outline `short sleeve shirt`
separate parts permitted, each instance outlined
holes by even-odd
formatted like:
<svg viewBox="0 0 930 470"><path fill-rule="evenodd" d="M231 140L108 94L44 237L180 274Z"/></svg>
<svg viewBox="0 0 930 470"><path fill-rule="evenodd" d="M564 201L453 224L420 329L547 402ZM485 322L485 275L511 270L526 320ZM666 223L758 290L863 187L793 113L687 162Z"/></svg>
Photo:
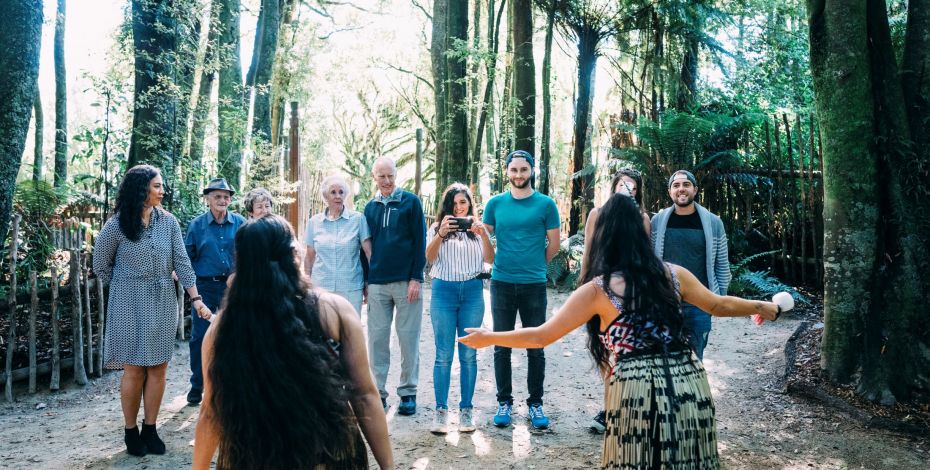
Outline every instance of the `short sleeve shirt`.
<svg viewBox="0 0 930 470"><path fill-rule="evenodd" d="M345 208L340 216L333 220L326 217L325 212L312 216L308 222L304 242L316 252L311 278L314 286L333 292L347 292L363 289L364 279L360 256L361 243L371 237L367 220L361 213Z"/></svg>
<svg viewBox="0 0 930 470"><path fill-rule="evenodd" d="M547 240L546 231L560 227L560 219L557 207L553 199L536 191L527 198L515 199L509 191L493 197L486 204L483 220L485 224L493 226L497 244L497 249L492 272L492 280L521 284L546 283L547 262L545 253Z"/></svg>

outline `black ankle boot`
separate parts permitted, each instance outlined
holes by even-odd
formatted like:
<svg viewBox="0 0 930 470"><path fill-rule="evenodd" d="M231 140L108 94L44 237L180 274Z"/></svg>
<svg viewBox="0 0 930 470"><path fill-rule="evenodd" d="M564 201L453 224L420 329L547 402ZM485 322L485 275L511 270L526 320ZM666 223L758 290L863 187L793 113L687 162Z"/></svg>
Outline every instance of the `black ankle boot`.
<svg viewBox="0 0 930 470"><path fill-rule="evenodd" d="M156 431L156 428L154 424L151 425L143 423L140 437L147 449L149 453L159 455L165 454L166 450L165 444L159 437Z"/></svg>
<svg viewBox="0 0 930 470"><path fill-rule="evenodd" d="M124 441L126 445L128 454L141 457L146 455L148 450L145 443L140 435L139 429L137 426L125 429L125 434Z"/></svg>

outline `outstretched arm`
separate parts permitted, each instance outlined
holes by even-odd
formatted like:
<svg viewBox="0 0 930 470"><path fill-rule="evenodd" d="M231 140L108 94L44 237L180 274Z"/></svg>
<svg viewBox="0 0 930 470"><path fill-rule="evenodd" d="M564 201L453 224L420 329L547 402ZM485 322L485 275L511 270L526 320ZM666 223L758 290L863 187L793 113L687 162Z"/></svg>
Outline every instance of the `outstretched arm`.
<svg viewBox="0 0 930 470"><path fill-rule="evenodd" d="M540 326L525 328L504 332L493 332L483 328L465 328L469 335L457 339L462 343L476 349L494 345L515 348L537 349L547 346L587 322L592 316L599 315L595 310L597 303L597 289L595 285L589 282L576 290L550 319Z"/></svg>
<svg viewBox="0 0 930 470"><path fill-rule="evenodd" d="M219 435L220 431L216 420L212 402L212 380L209 372L212 364L214 349L214 337L218 324L208 329L203 339L202 348L203 383L203 401L200 407L200 413L195 432L193 463L193 470L208 470L219 443Z"/></svg>
<svg viewBox="0 0 930 470"><path fill-rule="evenodd" d="M691 273L686 269L674 264L672 267L675 271L680 283L680 293L683 300L714 316L726 317L747 316L758 314L767 320L774 320L778 311L777 305L771 302L752 300L746 300L738 297L717 295L709 290Z"/></svg>

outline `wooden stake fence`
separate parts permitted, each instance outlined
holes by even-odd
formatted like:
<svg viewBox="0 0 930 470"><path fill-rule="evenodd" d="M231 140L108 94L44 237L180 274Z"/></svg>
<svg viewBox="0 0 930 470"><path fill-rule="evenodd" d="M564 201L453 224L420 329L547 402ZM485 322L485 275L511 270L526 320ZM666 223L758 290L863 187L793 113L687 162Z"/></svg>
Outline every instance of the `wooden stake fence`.
<svg viewBox="0 0 930 470"><path fill-rule="evenodd" d="M17 276L16 271L19 233L19 225L21 218L17 213L13 218L11 237L10 262L10 271L11 283L10 294L8 295L9 327L9 332L7 344L7 352L5 366L6 375L5 388L5 397L8 402L13 402L12 385L12 365L16 336L15 332L16 328L16 308Z"/></svg>

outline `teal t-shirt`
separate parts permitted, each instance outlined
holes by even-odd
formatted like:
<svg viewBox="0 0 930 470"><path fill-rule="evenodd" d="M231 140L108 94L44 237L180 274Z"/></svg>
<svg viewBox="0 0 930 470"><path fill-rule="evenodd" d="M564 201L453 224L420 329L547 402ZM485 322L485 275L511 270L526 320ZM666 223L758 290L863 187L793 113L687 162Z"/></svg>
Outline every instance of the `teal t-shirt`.
<svg viewBox="0 0 930 470"><path fill-rule="evenodd" d="M516 200L509 191L492 197L485 206L483 222L494 227L497 245L491 280L520 284L545 283L546 279L547 266L545 254L547 230L560 228L560 220L557 207L552 198L537 192L526 198Z"/></svg>

